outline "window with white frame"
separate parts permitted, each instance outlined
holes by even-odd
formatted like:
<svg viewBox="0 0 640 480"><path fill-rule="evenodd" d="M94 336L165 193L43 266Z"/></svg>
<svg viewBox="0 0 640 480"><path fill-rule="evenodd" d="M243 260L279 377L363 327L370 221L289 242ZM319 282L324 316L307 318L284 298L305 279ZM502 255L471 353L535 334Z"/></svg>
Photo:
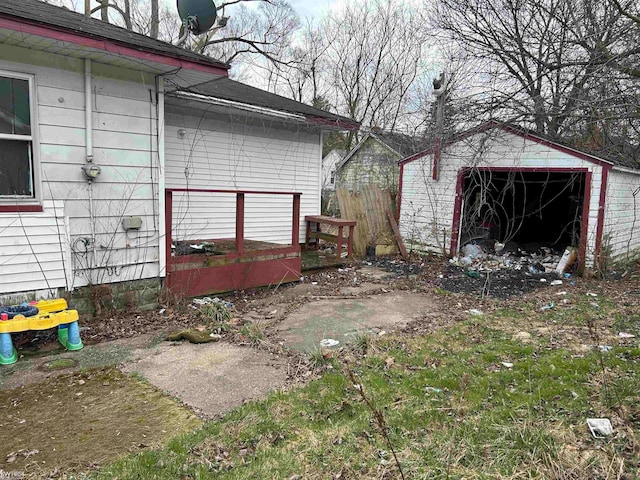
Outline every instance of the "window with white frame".
<svg viewBox="0 0 640 480"><path fill-rule="evenodd" d="M32 107L31 102L31 78L26 76L14 76L0 72L0 201L12 199L32 199L36 197L34 185L35 181L33 151Z"/></svg>

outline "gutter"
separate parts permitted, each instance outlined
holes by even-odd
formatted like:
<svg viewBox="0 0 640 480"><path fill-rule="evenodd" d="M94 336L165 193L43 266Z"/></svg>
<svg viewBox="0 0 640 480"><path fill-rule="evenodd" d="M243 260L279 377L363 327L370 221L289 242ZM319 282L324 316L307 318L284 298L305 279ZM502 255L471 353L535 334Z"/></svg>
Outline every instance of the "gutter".
<svg viewBox="0 0 640 480"><path fill-rule="evenodd" d="M234 108L251 112L275 117L285 119L293 120L306 123L307 119L305 116L253 105L199 94L181 91L172 92L171 96L206 103L212 105Z"/></svg>

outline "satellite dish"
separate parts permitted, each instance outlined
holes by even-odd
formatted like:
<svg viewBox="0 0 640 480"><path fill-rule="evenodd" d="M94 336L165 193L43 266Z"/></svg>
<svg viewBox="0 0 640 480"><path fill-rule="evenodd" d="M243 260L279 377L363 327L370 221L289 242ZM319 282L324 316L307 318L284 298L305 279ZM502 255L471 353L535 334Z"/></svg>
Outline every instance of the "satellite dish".
<svg viewBox="0 0 640 480"><path fill-rule="evenodd" d="M189 32L195 35L199 35L205 33L212 28L215 23L217 16L217 10L216 6L212 0L177 0L177 7L179 15L184 25Z"/></svg>

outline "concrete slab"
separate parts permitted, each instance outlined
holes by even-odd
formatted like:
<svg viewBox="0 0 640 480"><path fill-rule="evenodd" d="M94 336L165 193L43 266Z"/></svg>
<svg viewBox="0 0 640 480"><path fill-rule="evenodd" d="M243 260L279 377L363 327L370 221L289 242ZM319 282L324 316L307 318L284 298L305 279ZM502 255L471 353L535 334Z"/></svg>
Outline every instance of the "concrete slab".
<svg viewBox="0 0 640 480"><path fill-rule="evenodd" d="M140 359L123 367L124 372L137 372L157 387L170 393L205 416L213 417L241 405L244 401L262 397L272 390L283 386L287 377L287 359L254 349L235 346L226 343L200 344L181 343L164 345L153 352L139 352Z"/></svg>
<svg viewBox="0 0 640 480"><path fill-rule="evenodd" d="M376 329L391 330L405 325L413 319L420 318L435 309L433 299L423 294L404 292L394 292L361 299L320 300L307 303L284 319L277 327L278 334L285 340L286 345L297 351L308 352L318 350L321 339L334 339L340 342L339 346L352 339L358 334Z"/></svg>

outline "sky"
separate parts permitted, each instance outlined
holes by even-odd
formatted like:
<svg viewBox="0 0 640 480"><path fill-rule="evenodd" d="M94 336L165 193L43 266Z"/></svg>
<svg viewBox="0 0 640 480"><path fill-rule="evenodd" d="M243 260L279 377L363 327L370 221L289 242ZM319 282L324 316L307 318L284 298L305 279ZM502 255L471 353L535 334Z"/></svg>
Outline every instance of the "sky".
<svg viewBox="0 0 640 480"><path fill-rule="evenodd" d="M289 2L302 19L309 17L318 17L322 13L328 10L331 6L335 6L340 0L289 0Z"/></svg>

